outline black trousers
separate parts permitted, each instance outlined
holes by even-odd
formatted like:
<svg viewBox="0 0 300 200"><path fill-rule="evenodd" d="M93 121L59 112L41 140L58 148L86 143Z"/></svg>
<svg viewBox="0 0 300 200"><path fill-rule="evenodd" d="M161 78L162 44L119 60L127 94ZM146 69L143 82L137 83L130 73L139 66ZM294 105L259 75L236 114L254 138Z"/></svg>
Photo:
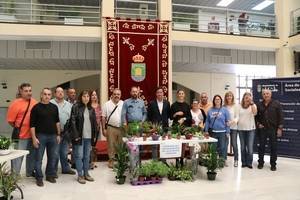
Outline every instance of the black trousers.
<svg viewBox="0 0 300 200"><path fill-rule="evenodd" d="M265 150L267 142L267 139L269 139L270 155L270 162L271 166L276 166L277 156L277 129L271 128L260 128L262 129L257 129L257 134L259 146L258 149L259 158L258 163L263 165L264 164L264 160Z"/></svg>

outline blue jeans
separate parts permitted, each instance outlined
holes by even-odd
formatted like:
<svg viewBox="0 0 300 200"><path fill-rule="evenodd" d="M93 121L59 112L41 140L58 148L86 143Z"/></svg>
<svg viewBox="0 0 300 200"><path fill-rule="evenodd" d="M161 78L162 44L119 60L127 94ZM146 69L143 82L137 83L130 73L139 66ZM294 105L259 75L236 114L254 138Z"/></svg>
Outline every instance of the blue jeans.
<svg viewBox="0 0 300 200"><path fill-rule="evenodd" d="M34 170L34 164L35 152L32 144L32 140L31 138L29 139L19 139L17 145L16 149L21 150L28 150L29 152L29 153L26 157L26 176L31 176ZM14 158L11 162L12 170L17 173L19 174L21 169L23 159L23 155L22 157L15 159Z"/></svg>
<svg viewBox="0 0 300 200"><path fill-rule="evenodd" d="M65 172L71 171L70 164L69 166L68 159L69 143L67 140L62 138L61 142L57 147L57 154L58 156L56 160L55 166L56 172L58 168L59 159L61 164L62 173L67 173Z"/></svg>
<svg viewBox="0 0 300 200"><path fill-rule="evenodd" d="M56 149L57 149L57 145L56 134L39 134L41 133L37 134L37 137L39 141L39 147L34 150L36 150L35 163L36 175L36 179L39 180L43 179L42 166L42 162L45 150L46 148L47 150L47 162L46 169L45 173L46 177L54 177L56 174L55 163L58 157Z"/></svg>
<svg viewBox="0 0 300 200"><path fill-rule="evenodd" d="M237 139L238 131L236 130L231 129L230 131L230 135L231 145L233 149L234 156L234 160L237 161L238 161L238 150Z"/></svg>
<svg viewBox="0 0 300 200"><path fill-rule="evenodd" d="M251 166L252 166L253 158L253 149L255 134L255 130L245 131L243 131L239 130L239 135L241 146L241 155L242 165Z"/></svg>
<svg viewBox="0 0 300 200"><path fill-rule="evenodd" d="M212 135L212 137L218 140L217 145L217 150L219 154L219 156L225 159L226 157L227 152L226 143L226 137L227 137L225 132L219 132L217 133L213 132Z"/></svg>
<svg viewBox="0 0 300 200"><path fill-rule="evenodd" d="M73 145L74 154L75 164L78 175L79 176L84 176L88 175L89 165L90 156L91 148L91 139L87 139L83 138L82 140L82 144L80 145Z"/></svg>

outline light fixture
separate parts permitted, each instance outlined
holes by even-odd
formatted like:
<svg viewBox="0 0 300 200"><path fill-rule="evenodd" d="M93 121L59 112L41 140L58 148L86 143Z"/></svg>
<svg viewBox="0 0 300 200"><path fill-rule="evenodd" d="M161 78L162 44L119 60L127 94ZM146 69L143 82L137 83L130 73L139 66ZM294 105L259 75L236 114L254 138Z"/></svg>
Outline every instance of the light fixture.
<svg viewBox="0 0 300 200"><path fill-rule="evenodd" d="M216 5L222 7L226 7L234 1L235 0L222 0Z"/></svg>
<svg viewBox="0 0 300 200"><path fill-rule="evenodd" d="M260 3L254 7L253 6L252 10L256 10L260 11L274 3L274 0L266 0Z"/></svg>

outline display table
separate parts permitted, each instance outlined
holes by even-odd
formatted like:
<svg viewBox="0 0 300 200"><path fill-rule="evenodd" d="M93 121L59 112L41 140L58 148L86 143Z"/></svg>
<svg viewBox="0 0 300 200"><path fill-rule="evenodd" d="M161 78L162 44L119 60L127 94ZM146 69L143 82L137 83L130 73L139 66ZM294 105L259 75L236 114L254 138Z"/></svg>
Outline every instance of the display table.
<svg viewBox="0 0 300 200"><path fill-rule="evenodd" d="M130 169L131 175L135 170L141 162L140 161L140 146L149 145L158 145L160 149L160 158L166 159L167 158L177 158L181 157L182 149L183 144L187 144L192 147L191 150L192 164L194 169L192 170L196 173L197 172L198 160L198 152L195 152L193 146L197 144L206 143L214 143L218 141L217 139L211 137L207 138L200 139L199 137L194 137L190 139L185 139L185 136L183 136L179 139L173 139L175 138L162 140L162 137L159 138L159 140L153 141L151 137L148 137L144 142L143 137L134 137L129 139L124 137L123 140L127 145L129 149L130 161Z"/></svg>
<svg viewBox="0 0 300 200"><path fill-rule="evenodd" d="M10 150L12 151L9 154L5 155L0 155L0 163L6 162L12 160L26 155L30 153L29 152L28 150Z"/></svg>

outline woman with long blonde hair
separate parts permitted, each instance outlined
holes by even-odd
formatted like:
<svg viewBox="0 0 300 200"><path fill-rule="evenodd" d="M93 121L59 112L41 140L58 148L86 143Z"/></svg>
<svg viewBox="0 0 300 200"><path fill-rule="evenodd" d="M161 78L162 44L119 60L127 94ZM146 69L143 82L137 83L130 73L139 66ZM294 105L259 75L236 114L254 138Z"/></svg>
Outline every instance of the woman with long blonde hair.
<svg viewBox="0 0 300 200"><path fill-rule="evenodd" d="M235 103L234 95L233 92L229 91L225 93L224 102L224 106L228 109L230 116L229 127L230 125L230 143L233 150L234 156L234 167L237 167L238 165L238 154L237 135L238 135L237 131L237 127L238 115L237 117L238 108L236 104ZM226 138L226 148L227 150L229 138Z"/></svg>
<svg viewBox="0 0 300 200"><path fill-rule="evenodd" d="M241 101L241 103L238 114L238 121L237 126L240 140L241 148L241 152L242 168L247 167L251 169L254 167L252 167L253 157L253 149L255 134L255 130L256 128L255 123L255 119L254 118L257 113L257 108L252 99L252 94L249 92L245 92Z"/></svg>

